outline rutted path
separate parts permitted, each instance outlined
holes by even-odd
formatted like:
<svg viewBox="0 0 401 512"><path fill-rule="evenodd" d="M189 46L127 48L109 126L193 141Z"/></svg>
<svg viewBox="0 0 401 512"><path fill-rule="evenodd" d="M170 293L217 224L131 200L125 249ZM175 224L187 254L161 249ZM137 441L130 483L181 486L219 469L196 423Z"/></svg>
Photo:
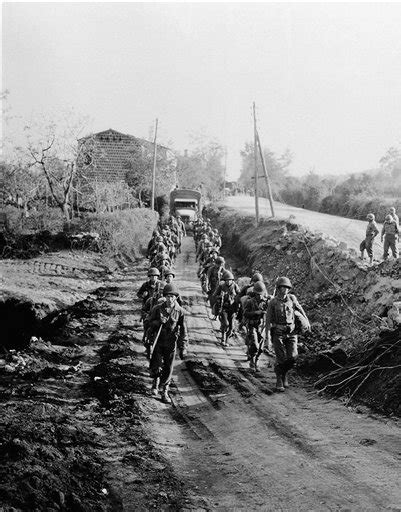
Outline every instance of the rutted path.
<svg viewBox="0 0 401 512"><path fill-rule="evenodd" d="M284 394L273 394L273 372L265 357L259 374L254 375L246 368L244 344L240 337L231 339L231 346L225 350L218 345L217 323L212 320L196 277L193 240L185 238L182 252L176 263L177 275L176 280L189 310L188 325L191 343L187 360L176 364L173 408L158 406L158 414L151 421L154 437L180 478L190 491L188 508L226 510L275 510L292 511L359 510L363 511L401 510L401 495L399 483L399 428L395 421L356 413L337 402L319 398L314 391L295 386Z"/></svg>

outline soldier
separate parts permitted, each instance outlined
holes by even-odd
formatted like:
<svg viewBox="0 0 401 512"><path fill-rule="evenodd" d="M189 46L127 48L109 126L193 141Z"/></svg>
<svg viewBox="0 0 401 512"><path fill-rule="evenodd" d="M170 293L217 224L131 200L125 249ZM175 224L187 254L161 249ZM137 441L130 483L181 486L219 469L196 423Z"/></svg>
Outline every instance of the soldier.
<svg viewBox="0 0 401 512"><path fill-rule="evenodd" d="M379 231L377 225L375 221L375 217L373 213L369 213L367 216L368 222L369 220L366 230L365 239L361 242L360 247L361 255L359 259L364 260L364 251L366 251L369 257L369 263L372 264L373 262L373 242L374 238L378 235Z"/></svg>
<svg viewBox="0 0 401 512"><path fill-rule="evenodd" d="M150 364L150 372L153 379L152 390L152 395L158 396L160 386L162 389L162 401L165 403L172 403L168 393L172 376L175 357L177 348L178 348L180 358L184 359L187 349L188 339L186 325L184 320L185 310L177 304L178 291L174 284L169 284L164 287L163 294L166 299L163 303L156 305L153 309L150 315L149 322L151 332L152 346Z"/></svg>
<svg viewBox="0 0 401 512"><path fill-rule="evenodd" d="M387 215L384 222L381 234L381 241L383 242L384 237L384 243L383 247L384 251L383 255L383 259L385 262L388 258L389 249L391 249L394 259L398 259L398 247L397 247L399 231L399 227L396 221L391 215Z"/></svg>
<svg viewBox="0 0 401 512"><path fill-rule="evenodd" d="M144 305L147 300L155 295L161 296L161 281L159 280L160 274L159 270L153 267L148 270L148 280L143 283L137 292L137 296L142 299Z"/></svg>
<svg viewBox="0 0 401 512"><path fill-rule="evenodd" d="M227 340L232 335L233 329L233 322L234 316L237 310L238 304L236 300L236 296L240 291L238 286L234 281L234 275L226 269L222 277L223 283L219 285L213 295L213 311L215 316L219 318L220 322L221 338L221 343L224 347L228 345Z"/></svg>
<svg viewBox="0 0 401 512"><path fill-rule="evenodd" d="M276 358L275 367L276 379L276 391L283 392L288 385L287 373L294 365L298 355L297 344L298 339L295 328L295 321L296 314L302 316L304 324L310 329L310 325L305 312L295 296L289 293L292 287L290 280L286 277L279 277L276 282L276 295L269 302L266 317L266 332L271 332L272 342Z"/></svg>
<svg viewBox="0 0 401 512"><path fill-rule="evenodd" d="M272 297L267 294L267 289L262 281L257 281L254 284L252 293L244 308L244 317L247 328L247 354L250 368L256 371L258 370L257 366L259 358L263 351L265 341L263 336L263 332L265 328L265 317L269 301ZM266 335L270 338L270 332L266 330Z"/></svg>
<svg viewBox="0 0 401 512"><path fill-rule="evenodd" d="M239 304L237 316L237 319L240 325L238 326L241 328L244 326L243 315L244 308L246 303L249 299L248 290L252 289L255 283L259 281L263 282L263 277L259 272L255 272L252 277L250 282L241 287L240 292L237 297L237 300Z"/></svg>
<svg viewBox="0 0 401 512"><path fill-rule="evenodd" d="M218 286L222 277L223 273L225 270L225 261L222 256L218 256L215 260L214 265L209 267L207 274L207 284L209 299L211 307L213 307L214 301L214 293Z"/></svg>
<svg viewBox="0 0 401 512"><path fill-rule="evenodd" d="M399 228L399 218L397 214L396 215L396 211L395 207L391 207L389 210L389 214L393 217L396 222Z"/></svg>
<svg viewBox="0 0 401 512"><path fill-rule="evenodd" d="M170 284L173 284L175 278L175 274L173 270L169 268L167 268L164 272L164 277L165 285L163 286L166 286ZM177 302L181 307L182 305L182 299L180 295L178 295L177 298Z"/></svg>

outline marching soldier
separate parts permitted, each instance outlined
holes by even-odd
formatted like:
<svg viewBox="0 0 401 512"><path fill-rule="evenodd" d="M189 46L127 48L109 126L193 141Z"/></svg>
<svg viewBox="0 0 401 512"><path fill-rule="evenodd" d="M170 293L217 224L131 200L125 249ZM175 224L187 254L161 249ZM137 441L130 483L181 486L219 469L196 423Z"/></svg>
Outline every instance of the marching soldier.
<svg viewBox="0 0 401 512"><path fill-rule="evenodd" d="M214 265L210 266L207 272L207 284L209 299L211 307L213 307L214 301L214 294L219 284L223 274L225 270L225 261L222 256L218 256L215 260Z"/></svg>
<svg viewBox="0 0 401 512"><path fill-rule="evenodd" d="M256 371L259 358L263 351L265 339L264 340L263 332L265 328L265 317L269 301L272 297L267 294L266 287L262 281L257 281L254 284L252 293L244 308L243 316L244 316L247 328L247 354L250 368ZM266 336L270 338L270 332L266 330Z"/></svg>
<svg viewBox="0 0 401 512"><path fill-rule="evenodd" d="M217 288L213 295L213 311L215 316L219 318L220 322L221 338L221 343L224 347L228 345L227 340L232 335L233 329L233 320L239 303L236 300L236 296L240 291L238 286L234 281L234 276L230 271L226 270L223 275L222 278L224 282L220 285Z"/></svg>
<svg viewBox="0 0 401 512"><path fill-rule="evenodd" d="M375 217L373 213L369 213L367 216L368 222L369 220L366 230L365 239L361 242L360 247L361 255L359 259L364 260L364 251L366 251L369 257L370 264L374 263L373 262L373 241L375 237L379 234L379 230L375 221Z"/></svg>
<svg viewBox="0 0 401 512"><path fill-rule="evenodd" d="M159 279L160 273L158 269L153 267L148 270L148 280L143 283L137 292L137 296L142 300L144 305L149 298L155 296L160 297L161 293L161 288L162 284Z"/></svg>
<svg viewBox="0 0 401 512"><path fill-rule="evenodd" d="M305 312L295 296L289 293L292 287L290 280L286 277L279 277L276 282L276 295L269 302L266 317L266 332L271 332L272 342L276 358L275 367L276 379L276 391L283 392L288 385L287 373L294 365L298 354L297 345L298 339L295 327L296 316L298 316L307 329L311 328Z"/></svg>
<svg viewBox="0 0 401 512"><path fill-rule="evenodd" d="M180 358L184 359L187 350L188 338L186 326L184 319L185 314L185 310L177 304L178 291L174 284L168 284L164 287L163 294L166 300L153 308L150 315L149 322L152 343L150 365L150 373L153 379L152 390L152 395L158 396L160 386L162 390L162 401L165 403L172 403L168 393L172 376L176 352L178 348Z"/></svg>
<svg viewBox="0 0 401 512"><path fill-rule="evenodd" d="M388 258L389 253L389 249L391 249L394 259L397 259L399 254L397 244L398 243L399 227L395 219L391 215L387 215L384 222L381 234L381 241L383 242L384 237L384 243L383 247L384 251L383 255L383 259L385 262Z"/></svg>

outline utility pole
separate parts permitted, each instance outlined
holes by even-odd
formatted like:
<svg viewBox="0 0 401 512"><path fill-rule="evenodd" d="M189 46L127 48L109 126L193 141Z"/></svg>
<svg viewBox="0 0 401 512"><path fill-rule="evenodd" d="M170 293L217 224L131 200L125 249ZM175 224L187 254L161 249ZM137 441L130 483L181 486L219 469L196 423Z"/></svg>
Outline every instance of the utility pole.
<svg viewBox="0 0 401 512"><path fill-rule="evenodd" d="M226 195L226 183L227 165L227 147L225 147L224 167L224 175L223 192L223 199L225 199Z"/></svg>
<svg viewBox="0 0 401 512"><path fill-rule="evenodd" d="M264 157L260 141L260 139L259 135L256 131L257 135L257 140L263 169L266 181L267 188L270 205L271 209L272 217L275 217L272 194L271 189L269 177L268 175Z"/></svg>
<svg viewBox="0 0 401 512"><path fill-rule="evenodd" d="M156 174L156 170L157 148L157 144L156 146L157 138L158 120L156 117L155 124L154 145L153 163L152 184L152 193L151 206L154 211L155 209L155 190Z"/></svg>
<svg viewBox="0 0 401 512"><path fill-rule="evenodd" d="M259 223L259 209L258 186L258 180L257 157L257 134L256 121L255 102L253 102L253 106L254 128L254 169L255 191L255 213L256 225L260 224Z"/></svg>

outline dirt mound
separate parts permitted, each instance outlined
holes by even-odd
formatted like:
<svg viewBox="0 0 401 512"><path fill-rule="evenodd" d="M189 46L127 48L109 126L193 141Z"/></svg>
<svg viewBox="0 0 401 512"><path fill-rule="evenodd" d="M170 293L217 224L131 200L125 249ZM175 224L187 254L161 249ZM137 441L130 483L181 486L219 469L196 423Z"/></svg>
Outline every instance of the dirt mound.
<svg viewBox="0 0 401 512"><path fill-rule="evenodd" d="M235 210L222 207L211 207L206 214L223 235L223 247L231 247L225 254L229 260L235 253L235 265L238 278L243 273L262 272L266 280L269 293L273 293L276 278L285 274L290 278L295 293L307 311L312 325L312 332L302 337L300 350L303 354L298 365L310 372L323 373L345 364L346 356L352 357L365 349L367 343L376 338L385 325L386 330L391 323L390 312L392 305L401 299L401 259L390 261L371 267L358 260L356 252L333 238L317 233L311 233L291 221L263 219L257 228L252 217L239 215ZM368 378L363 389L359 388L352 398L367 400L362 395L369 387L371 394L367 401L374 407L379 406L380 410L392 413L399 411L399 402L395 403L392 392L383 393L382 385L398 387L391 378L384 375L387 370L373 372ZM395 354L391 366L401 364L401 359ZM333 347L341 351L339 359L333 358Z"/></svg>

